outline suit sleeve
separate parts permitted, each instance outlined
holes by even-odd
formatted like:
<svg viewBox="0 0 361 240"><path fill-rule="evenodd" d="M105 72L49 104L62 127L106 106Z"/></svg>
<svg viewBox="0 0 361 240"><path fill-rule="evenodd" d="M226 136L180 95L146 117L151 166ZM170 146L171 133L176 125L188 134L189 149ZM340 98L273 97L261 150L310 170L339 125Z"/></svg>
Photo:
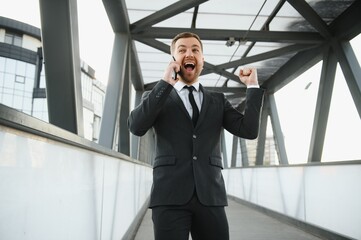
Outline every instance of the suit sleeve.
<svg viewBox="0 0 361 240"><path fill-rule="evenodd" d="M154 87L150 92L145 92L142 97L141 103L131 112L128 118L128 128L133 134L138 136L142 136L153 126L154 122L163 106L173 87L172 85L162 80L160 80Z"/></svg>
<svg viewBox="0 0 361 240"><path fill-rule="evenodd" d="M224 99L224 110L223 125L225 129L236 136L248 139L254 139L258 138L260 113L261 113L263 101L263 89L257 88L247 88L246 105L244 115L232 107L228 100Z"/></svg>

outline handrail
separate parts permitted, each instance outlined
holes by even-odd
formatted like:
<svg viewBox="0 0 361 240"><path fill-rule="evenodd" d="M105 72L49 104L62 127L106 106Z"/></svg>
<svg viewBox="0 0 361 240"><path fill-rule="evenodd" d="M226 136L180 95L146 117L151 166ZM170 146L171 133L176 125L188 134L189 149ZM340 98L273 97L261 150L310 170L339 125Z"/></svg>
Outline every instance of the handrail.
<svg viewBox="0 0 361 240"><path fill-rule="evenodd" d="M67 131L56 126L21 112L0 103L0 125L2 125L26 132L32 134L43 137L60 142L91 151L113 157L123 160L142 165L150 167L150 165L148 164L132 158L126 155L104 147L96 143Z"/></svg>

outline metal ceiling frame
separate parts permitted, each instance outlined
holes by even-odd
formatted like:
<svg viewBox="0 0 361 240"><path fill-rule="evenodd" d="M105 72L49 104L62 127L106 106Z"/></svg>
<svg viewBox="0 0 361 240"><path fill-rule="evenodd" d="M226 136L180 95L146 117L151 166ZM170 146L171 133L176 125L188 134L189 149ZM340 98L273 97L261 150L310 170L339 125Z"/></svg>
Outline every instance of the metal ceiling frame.
<svg viewBox="0 0 361 240"><path fill-rule="evenodd" d="M358 14L361 10L361 1L355 1L328 26L314 9L305 0L286 0L290 5L295 8L315 31L311 30L305 32L285 31L269 31L269 24L286 1L280 0L259 31L242 30L204 29L195 28L198 11L197 7L207 0L188 0L178 1L134 23L130 23L125 0L102 0L115 35L114 45L103 117L102 121L100 141L102 145L113 149L117 141L119 145L117 150L135 156L134 145L130 151L130 145L135 143L139 145L143 143L129 139L129 134L124 127L129 110L129 82L131 81L136 93L138 102L142 92L151 89L154 83L144 84L135 43L137 41L166 53L170 54L170 46L156 39L171 39L180 32L191 31L199 35L203 40L216 41L226 41L229 37L250 42L246 51L240 59L216 65L205 62L203 74L215 73L227 78L223 86L209 89L224 92L230 100L242 100L237 107L241 111L246 87L241 85L235 88L227 87L228 79L238 81L238 77L234 73L239 66L282 57L290 59L270 76L260 81L261 87L266 88L266 97L265 106L262 118L256 162L260 164L263 160L262 143L264 146L267 117L271 116L275 138L278 146L277 150L283 164L288 163L282 138L282 132L274 99L274 93L278 91L324 58L321 83L331 78L335 67L335 62L339 62L361 119L361 75L360 66L349 42L354 37L361 32L361 19ZM49 73L60 65L56 60L58 55L62 56L63 71L71 75L67 79L66 84L57 85L58 78L55 74L47 76L47 95L61 97L59 93L67 92L72 94L70 105L76 107L66 109L66 115L71 117L67 120L59 116L60 121L57 125L61 127L71 123L74 127L69 129L77 134L82 135L77 126L81 121L77 117L81 115L79 103L80 94L75 90L79 88L79 78L73 71L78 65L78 43L76 14L72 12L69 6L76 6L76 0L67 0L63 6L67 9L59 15L65 20L60 23L67 40L65 46L55 54L46 54L62 45L50 37L57 31L46 27L56 23L50 13L54 11L54 7L47 4L45 0L40 0L43 27L42 31L45 57L45 68ZM320 161L324 139L324 129L327 124L328 112L332 90L321 84L318 97L318 109L315 114L314 126L309 155L309 161L315 162ZM192 8L194 9L191 28L178 28L152 27L156 24L169 18ZM279 48L251 56L247 56L257 42L265 42L286 43L290 44ZM61 99L49 104L49 112L56 111ZM151 147L153 139L150 133L146 144Z"/></svg>

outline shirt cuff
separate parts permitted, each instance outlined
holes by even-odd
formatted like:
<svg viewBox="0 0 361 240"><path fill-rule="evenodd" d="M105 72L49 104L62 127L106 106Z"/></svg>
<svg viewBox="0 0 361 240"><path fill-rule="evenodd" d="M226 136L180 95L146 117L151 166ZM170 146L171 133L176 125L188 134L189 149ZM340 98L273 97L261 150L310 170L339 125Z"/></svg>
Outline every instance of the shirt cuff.
<svg viewBox="0 0 361 240"><path fill-rule="evenodd" d="M259 88L261 87L257 84L258 85L248 85L247 88Z"/></svg>

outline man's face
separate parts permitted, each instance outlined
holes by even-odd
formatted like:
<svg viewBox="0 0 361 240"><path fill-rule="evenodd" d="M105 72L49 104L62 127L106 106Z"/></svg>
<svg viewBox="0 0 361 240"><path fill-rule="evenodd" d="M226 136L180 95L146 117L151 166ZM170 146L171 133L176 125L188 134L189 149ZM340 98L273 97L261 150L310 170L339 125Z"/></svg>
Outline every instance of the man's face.
<svg viewBox="0 0 361 240"><path fill-rule="evenodd" d="M198 77L202 71L204 63L204 59L200 43L196 38L191 37L189 38L182 38L178 39L175 45L173 54L177 62L181 64L181 68L180 73L181 80L187 84L191 84L197 81Z"/></svg>

